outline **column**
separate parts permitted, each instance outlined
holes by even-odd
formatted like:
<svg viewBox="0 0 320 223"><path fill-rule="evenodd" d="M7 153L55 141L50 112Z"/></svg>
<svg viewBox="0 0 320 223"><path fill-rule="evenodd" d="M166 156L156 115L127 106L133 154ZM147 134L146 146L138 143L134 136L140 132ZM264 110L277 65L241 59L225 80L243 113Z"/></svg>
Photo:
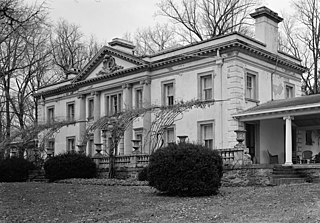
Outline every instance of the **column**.
<svg viewBox="0 0 320 223"><path fill-rule="evenodd" d="M294 118L290 116L283 117L286 123L285 126L286 127L285 136L286 137L285 140L285 164L283 165L292 165L292 121Z"/></svg>
<svg viewBox="0 0 320 223"><path fill-rule="evenodd" d="M83 149L85 152L86 148L86 144L84 144L85 139L86 135L86 99L85 95L79 95L78 98L80 100L80 104L79 109L80 109L79 113L79 135L78 144L79 148Z"/></svg>
<svg viewBox="0 0 320 223"><path fill-rule="evenodd" d="M147 139L145 138L148 132L150 131L151 127L151 112L149 111L145 113L145 114L143 117L143 138L141 144L142 142L142 149L145 149L141 152L146 153L150 153L151 148L150 135ZM141 81L141 84L143 84L143 93L142 97L143 105L144 108L147 108L151 106L151 78L148 78L143 81ZM143 144L144 142L145 144L145 145Z"/></svg>
<svg viewBox="0 0 320 223"><path fill-rule="evenodd" d="M41 120L41 124L45 124L46 122L46 113L45 104L45 100L42 96L40 100L41 112L42 117Z"/></svg>
<svg viewBox="0 0 320 223"><path fill-rule="evenodd" d="M124 138L121 138L120 142L119 143L119 151L120 155L124 155L131 154L132 152L132 141L131 141L133 138L133 127L132 122L125 131L124 134ZM123 107L125 111L128 111L132 109L132 85L130 84L123 84L122 88L123 90Z"/></svg>
<svg viewBox="0 0 320 223"><path fill-rule="evenodd" d="M93 93L94 97L94 122L98 121L100 118L101 111L101 107L100 102L101 104L100 97L100 92L95 92ZM97 128L94 132L94 142L96 151L99 153L101 152L101 131L98 129Z"/></svg>
<svg viewBox="0 0 320 223"><path fill-rule="evenodd" d="M225 106L225 102L223 101L226 97L227 93L225 91L227 85L226 83L226 79L223 75L222 69L223 63L223 59L220 55L219 51L217 51L217 57L216 61L217 69L217 75L220 79L220 90L219 94L220 94L218 99L223 100L221 101L220 102L220 118L216 120L219 122L220 128L220 132L218 132L218 136L220 133L220 143L218 144L220 148L221 149L226 148L225 140L224 139L226 122L225 121L225 115L226 111ZM214 80L216 78L213 78L213 82ZM214 87L212 88L215 89ZM214 86L214 82L213 85Z"/></svg>

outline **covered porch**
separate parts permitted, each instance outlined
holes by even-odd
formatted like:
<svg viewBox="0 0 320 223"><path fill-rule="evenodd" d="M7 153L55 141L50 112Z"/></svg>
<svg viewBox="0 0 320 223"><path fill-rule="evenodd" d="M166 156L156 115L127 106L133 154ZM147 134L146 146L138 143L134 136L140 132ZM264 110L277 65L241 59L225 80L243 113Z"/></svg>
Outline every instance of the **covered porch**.
<svg viewBox="0 0 320 223"><path fill-rule="evenodd" d="M286 166L308 164L317 164L318 160L316 155L320 153L320 95L312 95L280 100L274 100L254 107L234 115L235 118L242 122L246 130L246 138L245 142L251 156L253 163L262 164L282 164Z"/></svg>

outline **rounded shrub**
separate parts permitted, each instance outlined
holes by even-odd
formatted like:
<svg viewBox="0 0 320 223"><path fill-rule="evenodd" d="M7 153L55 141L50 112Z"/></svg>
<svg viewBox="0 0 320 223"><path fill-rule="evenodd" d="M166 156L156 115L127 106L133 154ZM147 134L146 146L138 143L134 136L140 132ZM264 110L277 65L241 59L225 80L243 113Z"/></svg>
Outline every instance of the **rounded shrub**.
<svg viewBox="0 0 320 223"><path fill-rule="evenodd" d="M138 174L138 181L148 181L148 166L147 166L143 168Z"/></svg>
<svg viewBox="0 0 320 223"><path fill-rule="evenodd" d="M96 177L97 171L96 165L91 158L83 154L76 153L68 153L60 154L56 156L50 158L45 162L44 167L46 175L50 182L62 179L79 178L92 178Z"/></svg>
<svg viewBox="0 0 320 223"><path fill-rule="evenodd" d="M219 152L207 148L201 145L197 145L188 143L180 143L161 148L155 151L150 157L148 171L148 175L149 185L159 190L159 191L167 193L171 195L186 196L204 196L216 194L221 184L221 179L223 174L222 159L218 153Z"/></svg>
<svg viewBox="0 0 320 223"><path fill-rule="evenodd" d="M1 160L0 161L0 182L23 182L27 180L28 176L28 171L34 169L35 167L31 162L23 158L13 157L9 158L8 158Z"/></svg>

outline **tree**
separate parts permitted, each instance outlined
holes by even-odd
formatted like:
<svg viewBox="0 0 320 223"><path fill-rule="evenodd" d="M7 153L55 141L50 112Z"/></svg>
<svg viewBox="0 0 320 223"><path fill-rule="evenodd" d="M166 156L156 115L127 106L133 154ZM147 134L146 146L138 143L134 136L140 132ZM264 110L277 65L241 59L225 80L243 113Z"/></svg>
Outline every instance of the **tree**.
<svg viewBox="0 0 320 223"><path fill-rule="evenodd" d="M130 41L134 42L135 46L136 46L135 50L138 56L139 55L151 55L163 50L179 45L178 42L177 36L172 27L167 24L159 25L161 24L157 24L153 27L151 27L140 29L138 29L134 34L133 38L131 38L130 34L126 34L124 38Z"/></svg>
<svg viewBox="0 0 320 223"><path fill-rule="evenodd" d="M182 0L180 5L176 0L162 0L158 5L160 10L159 14L170 18L172 22L176 24L178 29L178 33L183 40L190 43L204 40L235 31L247 33L248 31L248 26L250 19L249 13L253 11L253 8L256 4L257 0L223 0L225 1L217 0Z"/></svg>
<svg viewBox="0 0 320 223"><path fill-rule="evenodd" d="M319 0L293 0L293 6L296 12L294 16L287 16L287 18L283 24L283 29L284 37L282 40L282 45L281 49L285 52L289 53L302 60L302 64L308 69L302 76L303 85L303 89L306 94L316 94L320 92L319 87L319 74L320 44L320 15Z"/></svg>
<svg viewBox="0 0 320 223"><path fill-rule="evenodd" d="M92 37L87 41L84 40L84 36L80 29L78 25L68 23L66 20L60 20L55 26L52 34L50 38L52 52L53 64L56 68L55 70L57 75L61 77L69 73L71 69L77 69L81 70L98 51L101 45Z"/></svg>

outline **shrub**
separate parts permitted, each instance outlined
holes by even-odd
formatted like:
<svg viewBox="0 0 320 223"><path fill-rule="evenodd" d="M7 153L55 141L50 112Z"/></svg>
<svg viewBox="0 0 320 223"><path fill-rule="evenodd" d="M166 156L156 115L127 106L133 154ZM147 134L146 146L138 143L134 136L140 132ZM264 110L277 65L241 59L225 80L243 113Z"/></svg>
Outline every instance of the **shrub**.
<svg viewBox="0 0 320 223"><path fill-rule="evenodd" d="M83 154L76 153L72 152L73 153L68 153L60 154L56 156L50 158L45 162L44 167L46 174L46 176L49 180L51 182L56 180L74 178L92 178L96 177L97 171L96 165L91 158Z"/></svg>
<svg viewBox="0 0 320 223"><path fill-rule="evenodd" d="M223 174L222 170L222 159L218 153L201 145L197 145L188 143L179 143L181 144L176 144L156 150L150 157L148 172L149 185L157 189L162 192L165 192L172 195L187 196L203 196L216 194L221 184L221 179Z"/></svg>
<svg viewBox="0 0 320 223"><path fill-rule="evenodd" d="M148 181L148 166L147 166L143 168L138 174L138 181Z"/></svg>
<svg viewBox="0 0 320 223"><path fill-rule="evenodd" d="M8 158L1 160L0 161L0 182L22 182L27 180L28 176L28 171L35 168L33 164L29 161L25 159L16 157L10 157L12 158Z"/></svg>

